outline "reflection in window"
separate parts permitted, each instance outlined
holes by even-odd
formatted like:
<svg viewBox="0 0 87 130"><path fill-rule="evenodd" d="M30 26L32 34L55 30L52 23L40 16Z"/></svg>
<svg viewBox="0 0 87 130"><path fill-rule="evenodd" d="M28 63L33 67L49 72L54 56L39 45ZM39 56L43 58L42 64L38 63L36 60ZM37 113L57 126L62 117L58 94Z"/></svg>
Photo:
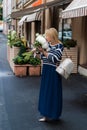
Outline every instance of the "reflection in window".
<svg viewBox="0 0 87 130"><path fill-rule="evenodd" d="M62 10L62 8L60 8L59 11L59 38L62 42L63 41L67 39L71 39L72 37L72 24L71 19L62 19L61 15L62 16L61 14Z"/></svg>

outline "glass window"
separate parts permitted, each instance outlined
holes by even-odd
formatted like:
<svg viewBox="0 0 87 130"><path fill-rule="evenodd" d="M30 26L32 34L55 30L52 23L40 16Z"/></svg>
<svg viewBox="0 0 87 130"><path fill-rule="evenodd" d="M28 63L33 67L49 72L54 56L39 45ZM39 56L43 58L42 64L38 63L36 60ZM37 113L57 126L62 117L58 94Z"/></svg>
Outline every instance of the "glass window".
<svg viewBox="0 0 87 130"><path fill-rule="evenodd" d="M58 36L61 41L63 41L67 39L71 39L72 37L72 30L71 26L72 22L71 19L62 19L61 15L62 9L61 7L59 10L59 32Z"/></svg>

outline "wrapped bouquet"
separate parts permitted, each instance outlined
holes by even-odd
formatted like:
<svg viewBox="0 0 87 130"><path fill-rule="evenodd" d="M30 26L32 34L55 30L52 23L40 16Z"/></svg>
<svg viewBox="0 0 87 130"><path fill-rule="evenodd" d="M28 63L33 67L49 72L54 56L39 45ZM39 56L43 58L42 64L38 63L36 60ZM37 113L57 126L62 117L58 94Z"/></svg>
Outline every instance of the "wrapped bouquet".
<svg viewBox="0 0 87 130"><path fill-rule="evenodd" d="M37 58L36 55L38 54L36 52L38 51L38 47L42 47L44 49L48 51L49 49L49 45L44 36L39 34L36 34L36 38L34 43L32 47L32 50L28 52L26 52L22 54L24 58L25 61L30 61L31 58L33 58L33 60ZM36 60L35 62L37 63ZM40 63L40 62L39 61L39 63Z"/></svg>
<svg viewBox="0 0 87 130"><path fill-rule="evenodd" d="M44 36L40 34L36 34L36 39L35 40L34 47L37 48L41 46L42 48L48 50L49 48L48 42L46 40Z"/></svg>

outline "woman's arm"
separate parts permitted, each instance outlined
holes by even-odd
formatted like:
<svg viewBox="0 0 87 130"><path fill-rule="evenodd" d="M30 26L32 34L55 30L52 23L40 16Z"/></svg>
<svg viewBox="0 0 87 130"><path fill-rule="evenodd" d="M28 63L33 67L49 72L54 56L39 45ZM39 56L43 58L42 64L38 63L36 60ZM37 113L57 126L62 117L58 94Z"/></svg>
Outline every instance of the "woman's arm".
<svg viewBox="0 0 87 130"><path fill-rule="evenodd" d="M48 52L43 49L44 48L39 47L38 50L46 57L48 57Z"/></svg>
<svg viewBox="0 0 87 130"><path fill-rule="evenodd" d="M59 48L53 49L52 50L48 52L48 60L54 63L60 62L62 57L63 49L63 45L61 43L60 46L57 47Z"/></svg>

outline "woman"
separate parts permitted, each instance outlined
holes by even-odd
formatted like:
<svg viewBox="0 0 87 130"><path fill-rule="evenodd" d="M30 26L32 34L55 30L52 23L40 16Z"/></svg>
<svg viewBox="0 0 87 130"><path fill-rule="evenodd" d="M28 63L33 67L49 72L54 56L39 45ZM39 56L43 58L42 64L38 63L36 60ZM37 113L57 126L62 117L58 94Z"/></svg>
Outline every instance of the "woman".
<svg viewBox="0 0 87 130"><path fill-rule="evenodd" d="M43 117L40 119L39 120L39 121L43 121L58 120L61 115L62 109L62 83L61 76L55 71L56 69L56 65L59 64L62 57L63 48L63 44L58 40L58 33L56 29L55 28L51 28L47 30L46 29L45 36L45 37L47 41L49 44L49 49L50 47L49 51L45 51L44 49L40 48L38 48L39 50L42 54L43 66L42 72L41 83L39 99L39 104L38 109Z"/></svg>

